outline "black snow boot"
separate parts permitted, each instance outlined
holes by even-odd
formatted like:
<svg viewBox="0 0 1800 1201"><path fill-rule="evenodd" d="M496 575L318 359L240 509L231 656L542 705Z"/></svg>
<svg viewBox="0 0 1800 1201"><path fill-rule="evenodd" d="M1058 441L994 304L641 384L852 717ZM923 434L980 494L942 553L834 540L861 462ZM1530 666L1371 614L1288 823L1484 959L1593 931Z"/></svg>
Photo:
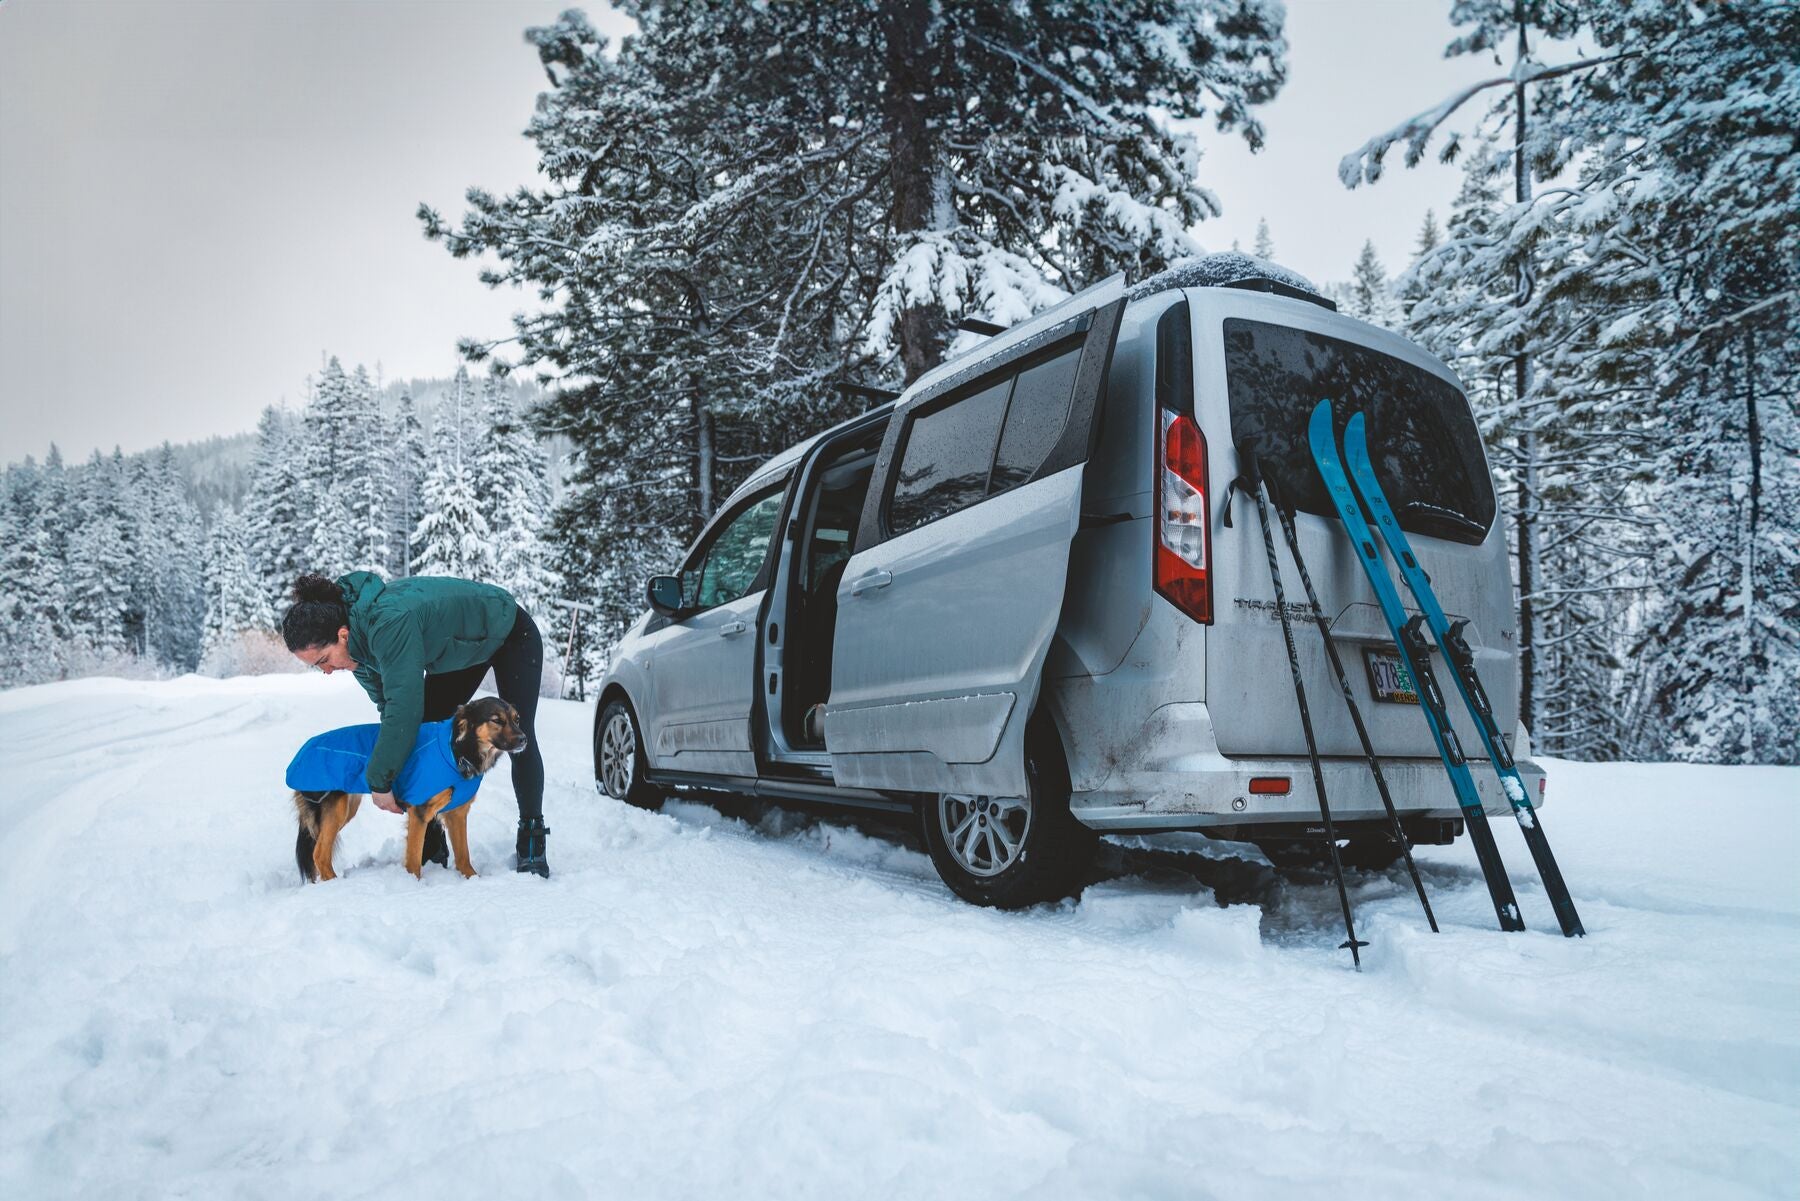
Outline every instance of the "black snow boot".
<svg viewBox="0 0 1800 1201"><path fill-rule="evenodd" d="M449 850L445 832L440 820L435 819L428 823L423 844L422 862L435 864L446 869L449 865Z"/></svg>
<svg viewBox="0 0 1800 1201"><path fill-rule="evenodd" d="M519 823L516 845L516 872L531 872L547 879L550 875L546 853L546 837L549 831L541 817L531 818L522 818Z"/></svg>

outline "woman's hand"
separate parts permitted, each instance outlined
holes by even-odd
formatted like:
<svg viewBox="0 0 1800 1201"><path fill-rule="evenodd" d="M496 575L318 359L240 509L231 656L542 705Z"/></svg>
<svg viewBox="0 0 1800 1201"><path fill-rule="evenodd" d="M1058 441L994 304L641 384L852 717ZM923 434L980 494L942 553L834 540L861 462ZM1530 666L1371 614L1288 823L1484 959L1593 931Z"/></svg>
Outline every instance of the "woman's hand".
<svg viewBox="0 0 1800 1201"><path fill-rule="evenodd" d="M391 792L372 792L371 799L378 808L388 812L398 814L404 811Z"/></svg>

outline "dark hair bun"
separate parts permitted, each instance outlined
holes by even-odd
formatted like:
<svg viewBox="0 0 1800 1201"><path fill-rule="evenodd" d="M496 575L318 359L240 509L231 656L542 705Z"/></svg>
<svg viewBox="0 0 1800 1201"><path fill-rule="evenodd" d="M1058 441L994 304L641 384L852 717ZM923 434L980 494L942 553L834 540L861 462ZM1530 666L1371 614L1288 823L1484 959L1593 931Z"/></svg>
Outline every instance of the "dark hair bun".
<svg viewBox="0 0 1800 1201"><path fill-rule="evenodd" d="M337 640L339 630L348 624L348 613L343 593L333 581L317 573L307 573L298 577L292 588L293 603L283 617L281 625L285 643L290 651L309 650L327 645Z"/></svg>
<svg viewBox="0 0 1800 1201"><path fill-rule="evenodd" d="M334 604L343 604L343 594L337 585L331 580L321 575L309 573L299 576L292 589L293 600L301 603L318 602Z"/></svg>

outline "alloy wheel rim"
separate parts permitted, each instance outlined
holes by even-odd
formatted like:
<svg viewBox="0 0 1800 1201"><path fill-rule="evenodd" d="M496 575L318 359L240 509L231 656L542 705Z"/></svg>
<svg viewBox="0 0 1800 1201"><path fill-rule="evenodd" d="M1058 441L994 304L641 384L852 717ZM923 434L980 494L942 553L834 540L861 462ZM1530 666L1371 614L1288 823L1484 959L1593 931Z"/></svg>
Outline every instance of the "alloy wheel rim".
<svg viewBox="0 0 1800 1201"><path fill-rule="evenodd" d="M610 795L622 800L630 790L635 763L635 740L630 717L621 711L611 718L603 731L601 763L603 781Z"/></svg>
<svg viewBox="0 0 1800 1201"><path fill-rule="evenodd" d="M951 858L964 870L977 877L991 877L1003 873L1018 860L1031 827L1031 806L1028 797L992 797L964 794L941 794L939 800L939 823Z"/></svg>

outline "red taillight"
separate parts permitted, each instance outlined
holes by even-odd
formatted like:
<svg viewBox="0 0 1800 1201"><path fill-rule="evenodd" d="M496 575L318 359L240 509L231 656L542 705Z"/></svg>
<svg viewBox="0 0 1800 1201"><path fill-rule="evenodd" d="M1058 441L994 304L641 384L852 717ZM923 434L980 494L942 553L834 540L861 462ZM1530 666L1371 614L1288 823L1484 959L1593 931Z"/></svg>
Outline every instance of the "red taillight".
<svg viewBox="0 0 1800 1201"><path fill-rule="evenodd" d="M1286 777L1255 777L1250 780L1248 788L1250 793L1261 795L1287 795L1290 790L1290 780Z"/></svg>
<svg viewBox="0 0 1800 1201"><path fill-rule="evenodd" d="M1161 409L1161 434L1158 446L1159 488L1154 547L1154 586L1157 592L1194 620L1209 624L1214 620L1210 582L1210 520L1205 439L1192 417Z"/></svg>
<svg viewBox="0 0 1800 1201"><path fill-rule="evenodd" d="M1540 776L1537 784L1537 788L1540 803L1544 799L1547 788L1547 776Z"/></svg>

